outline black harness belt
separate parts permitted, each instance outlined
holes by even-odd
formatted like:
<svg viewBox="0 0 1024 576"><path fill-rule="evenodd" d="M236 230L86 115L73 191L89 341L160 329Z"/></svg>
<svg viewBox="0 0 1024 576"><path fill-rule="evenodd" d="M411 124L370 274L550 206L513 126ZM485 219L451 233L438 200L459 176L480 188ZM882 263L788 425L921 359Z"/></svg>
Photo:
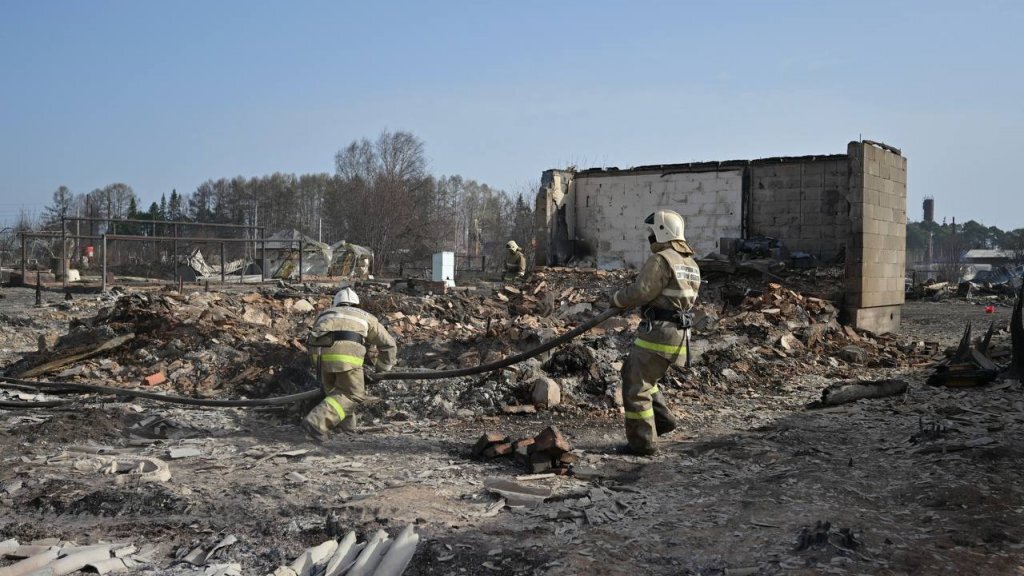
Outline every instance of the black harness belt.
<svg viewBox="0 0 1024 576"><path fill-rule="evenodd" d="M646 320L668 322L675 324L682 329L687 329L691 327L693 316L691 313L674 310L658 308L651 306L645 306L641 308L641 316Z"/></svg>
<svg viewBox="0 0 1024 576"><path fill-rule="evenodd" d="M340 341L347 341L354 342L361 345L364 345L364 337L359 333L351 331L342 330L340 331L333 331L329 333L335 342Z"/></svg>

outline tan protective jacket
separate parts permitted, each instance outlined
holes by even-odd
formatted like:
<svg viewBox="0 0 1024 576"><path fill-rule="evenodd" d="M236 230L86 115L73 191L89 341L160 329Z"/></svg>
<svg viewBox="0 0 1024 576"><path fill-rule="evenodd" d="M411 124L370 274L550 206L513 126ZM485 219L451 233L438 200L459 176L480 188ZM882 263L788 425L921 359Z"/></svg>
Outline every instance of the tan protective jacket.
<svg viewBox="0 0 1024 576"><path fill-rule="evenodd" d="M647 259L633 284L615 292L611 303L616 307L626 309L644 305L663 310L686 312L694 306L700 287L700 270L692 256L693 252L685 242L676 240L670 243L654 243L651 248L654 254ZM651 351L677 364L682 364L686 358L686 332L675 323L663 321L650 322L650 331L641 333L633 344Z"/></svg>
<svg viewBox="0 0 1024 576"><path fill-rule="evenodd" d="M349 371L363 366L368 344L378 347L378 354L374 364L379 371L388 371L393 366L397 355L397 346L393 338L373 315L361 309L349 306L338 306L320 313L314 322L309 336L310 354L314 365L320 360L324 372L333 373Z"/></svg>
<svg viewBox="0 0 1024 576"><path fill-rule="evenodd" d="M521 276L525 275L526 267L526 259L524 253L520 250L508 252L506 257L505 266L506 275L517 275Z"/></svg>

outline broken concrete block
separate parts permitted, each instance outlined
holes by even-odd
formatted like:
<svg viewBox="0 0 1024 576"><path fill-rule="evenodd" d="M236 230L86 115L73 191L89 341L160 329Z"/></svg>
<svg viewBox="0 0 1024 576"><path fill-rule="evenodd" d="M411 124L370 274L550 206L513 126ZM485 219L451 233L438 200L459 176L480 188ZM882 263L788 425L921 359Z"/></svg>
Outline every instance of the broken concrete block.
<svg viewBox="0 0 1024 576"><path fill-rule="evenodd" d="M202 452L198 449L193 447L177 447L168 449L168 456L172 459L178 459L197 456L201 455Z"/></svg>
<svg viewBox="0 0 1024 576"><path fill-rule="evenodd" d="M561 400L561 389L559 384L551 378L542 376L532 381L531 386L532 399L535 404L542 407L553 407L559 405Z"/></svg>
<svg viewBox="0 0 1024 576"><path fill-rule="evenodd" d="M165 383L167 380L166 374L162 371L160 371L149 375L144 378L143 384L150 386L156 386Z"/></svg>
<svg viewBox="0 0 1024 576"><path fill-rule="evenodd" d="M527 404L523 405L502 405L502 412L506 414L532 414L536 413L536 407L531 404Z"/></svg>
<svg viewBox="0 0 1024 576"><path fill-rule="evenodd" d="M549 426L535 437L535 441L530 450L531 453L543 453L549 456L556 457L572 450L571 446L558 429L556 426Z"/></svg>
<svg viewBox="0 0 1024 576"><path fill-rule="evenodd" d="M588 480L605 478L606 475L597 469L589 466L578 466L573 468L573 476L580 480Z"/></svg>
<svg viewBox="0 0 1024 576"><path fill-rule="evenodd" d="M267 314L258 308L250 306L245 306L243 311L242 320L248 323L257 325L268 326L271 324L271 319Z"/></svg>
<svg viewBox="0 0 1024 576"><path fill-rule="evenodd" d="M314 306L305 299L299 299L293 304L292 309L293 311L301 313L305 313L310 312L314 310Z"/></svg>
<svg viewBox="0 0 1024 576"><path fill-rule="evenodd" d="M849 363L856 364L862 364L866 363L868 356L867 351L860 347L851 345L841 349L838 354L841 359Z"/></svg>

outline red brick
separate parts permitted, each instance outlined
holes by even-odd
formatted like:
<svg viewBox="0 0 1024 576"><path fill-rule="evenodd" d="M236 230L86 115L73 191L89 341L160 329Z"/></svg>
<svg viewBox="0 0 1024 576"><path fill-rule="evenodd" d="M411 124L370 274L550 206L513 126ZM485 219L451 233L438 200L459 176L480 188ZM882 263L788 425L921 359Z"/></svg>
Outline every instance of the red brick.
<svg viewBox="0 0 1024 576"><path fill-rule="evenodd" d="M165 373L161 371L152 374L144 378L144 384L150 386L156 386L165 383L167 380Z"/></svg>
<svg viewBox="0 0 1024 576"><path fill-rule="evenodd" d="M551 426L546 428L539 434L535 437L535 441L531 448L531 452L541 452L556 457L572 450L571 446L558 429L557 427Z"/></svg>
<svg viewBox="0 0 1024 576"><path fill-rule="evenodd" d="M524 448L534 444L535 441L534 438L525 438L517 440L513 443L513 449L518 450L522 447Z"/></svg>
<svg viewBox="0 0 1024 576"><path fill-rule="evenodd" d="M494 458L511 454L513 453L512 443L505 443L493 444L489 446L482 452L482 456L489 458Z"/></svg>
<svg viewBox="0 0 1024 576"><path fill-rule="evenodd" d="M475 456L481 456L487 448L493 444L507 442L508 438L503 434L491 432L483 434L478 440L472 450L472 454Z"/></svg>

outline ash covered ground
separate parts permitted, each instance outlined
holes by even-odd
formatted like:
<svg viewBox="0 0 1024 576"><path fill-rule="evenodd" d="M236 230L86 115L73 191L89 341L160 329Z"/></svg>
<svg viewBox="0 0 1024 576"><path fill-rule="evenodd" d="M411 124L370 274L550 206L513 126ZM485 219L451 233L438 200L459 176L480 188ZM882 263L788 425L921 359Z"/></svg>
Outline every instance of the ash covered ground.
<svg viewBox="0 0 1024 576"><path fill-rule="evenodd" d="M670 372L662 387L681 424L652 459L620 455L614 449L623 441L617 376L639 318L622 315L557 351L499 372L457 379L373 382L359 433L339 435L324 445L308 442L296 425L307 406L200 410L149 401L5 388L0 401L73 401L53 408L0 409L0 541L132 544L137 574L204 574L237 564L242 574L269 574L313 546L354 529L362 541L381 528L393 536L410 523L422 537L407 574L855 574L1016 573L1022 563L1022 432L1024 409L1019 382L999 380L984 387L957 389L925 385L932 368L957 344L967 320L982 329L995 320L993 358L1005 358L1010 307L1001 304L986 315L982 301L907 302L901 333L878 338L840 326L828 297L837 276L811 270L776 284L756 278L722 281L706 290L697 315L694 367ZM32 289L5 288L0 303L0 355L9 375L47 368L41 378L214 398L258 398L292 393L316 386L301 339L310 321L329 301L329 286L270 285L216 290L135 289L65 300L59 292L44 292L44 305L36 308ZM527 349L600 313L606 291L629 280L626 273L549 269L512 288L486 284L445 294L426 294L421 286L361 286L365 307L383 319L400 341L400 367L441 369L476 365ZM475 458L473 444L486 432L526 439L555 425L572 445L573 460L562 471L517 483L551 492L531 505L503 506L492 479L514 480L532 472L514 457ZM906 394L813 410L806 407L836 381L894 379L908 381ZM167 480L116 472L118 462L153 461L167 470ZM554 381L560 392L557 406L534 405L538 380ZM121 338L122 344L90 356L97 346Z"/></svg>

